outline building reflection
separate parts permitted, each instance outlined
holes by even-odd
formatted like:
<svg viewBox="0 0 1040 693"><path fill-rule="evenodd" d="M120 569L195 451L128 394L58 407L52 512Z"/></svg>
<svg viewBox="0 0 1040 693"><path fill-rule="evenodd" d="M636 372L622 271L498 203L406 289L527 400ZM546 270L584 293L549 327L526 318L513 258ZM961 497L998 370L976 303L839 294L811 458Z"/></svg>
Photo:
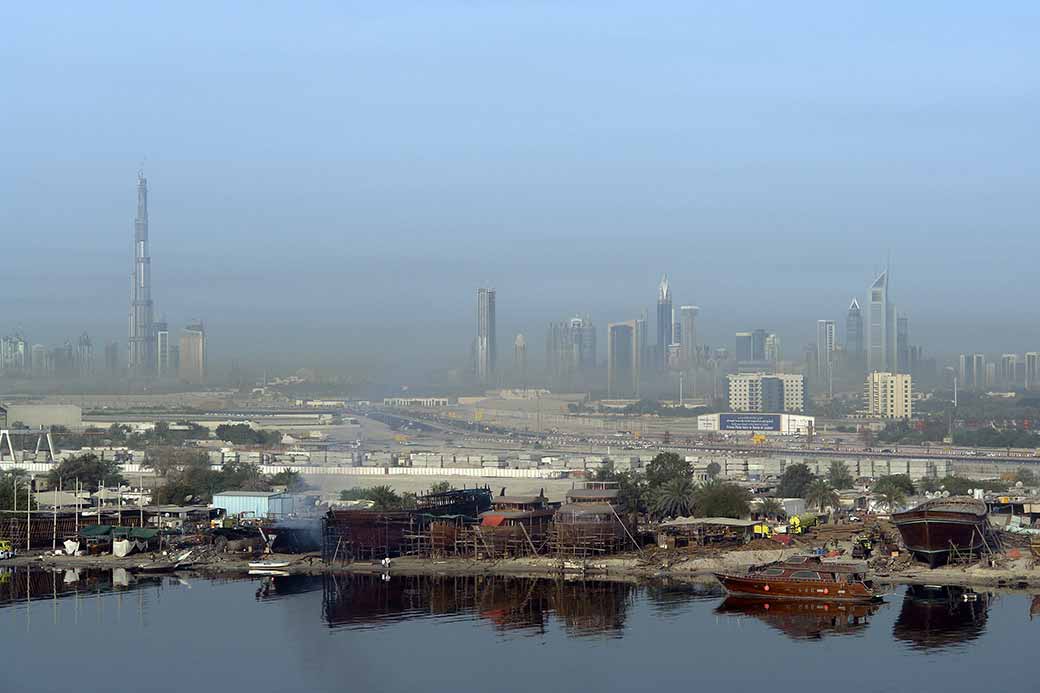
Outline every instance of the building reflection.
<svg viewBox="0 0 1040 693"><path fill-rule="evenodd" d="M907 588L900 613L893 627L893 634L896 639L909 643L914 649L937 650L960 645L976 639L984 634L991 594L977 593L968 588L947 586L930 586L912 585Z"/></svg>
<svg viewBox="0 0 1040 693"><path fill-rule="evenodd" d="M86 596L133 591L148 587L160 587L163 583L163 577L155 575L135 575L122 568L108 570L92 569L45 569L21 566L0 568L0 607L21 603L46 599L57 599L73 596Z"/></svg>
<svg viewBox="0 0 1040 693"><path fill-rule="evenodd" d="M730 596L716 609L716 613L754 617L795 640L821 639L826 635L844 635L860 633L869 625L869 619L882 605L878 602L861 604L840 602L785 600L771 600Z"/></svg>
<svg viewBox="0 0 1040 693"><path fill-rule="evenodd" d="M413 618L468 615L487 621L500 631L533 634L544 633L551 620L557 620L570 635L621 634L627 611L634 597L635 587L631 584L601 581L576 581L498 576L396 576L392 578L377 575L327 574L324 578L323 616L329 627L365 628Z"/></svg>

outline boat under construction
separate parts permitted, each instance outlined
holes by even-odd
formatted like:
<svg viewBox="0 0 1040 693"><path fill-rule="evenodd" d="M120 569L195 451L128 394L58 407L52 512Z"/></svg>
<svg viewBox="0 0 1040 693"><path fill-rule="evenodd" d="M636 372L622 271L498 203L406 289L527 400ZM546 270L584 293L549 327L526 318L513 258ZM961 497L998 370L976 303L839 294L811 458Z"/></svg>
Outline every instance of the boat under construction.
<svg viewBox="0 0 1040 693"><path fill-rule="evenodd" d="M892 515L892 520L900 533L904 544L914 557L934 568L961 557L970 558L991 550L991 543L986 502L969 497L949 497L930 500L910 510Z"/></svg>
<svg viewBox="0 0 1040 693"><path fill-rule="evenodd" d="M749 568L745 574L715 573L716 577L729 594L737 596L778 599L820 600L838 602L869 602L878 599L879 595L872 582L866 579L866 568L864 564L824 561L819 556L794 556L787 559Z"/></svg>

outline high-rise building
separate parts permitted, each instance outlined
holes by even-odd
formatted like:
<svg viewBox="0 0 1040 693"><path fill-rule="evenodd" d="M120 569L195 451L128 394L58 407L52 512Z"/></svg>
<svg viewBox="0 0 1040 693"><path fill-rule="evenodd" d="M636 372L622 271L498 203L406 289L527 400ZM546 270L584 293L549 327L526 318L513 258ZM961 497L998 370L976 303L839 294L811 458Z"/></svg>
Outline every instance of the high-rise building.
<svg viewBox="0 0 1040 693"><path fill-rule="evenodd" d="M887 372L872 372L867 377L864 389L864 399L867 406L867 415L888 419L908 419L912 417L912 376L905 374L898 374Z"/></svg>
<svg viewBox="0 0 1040 693"><path fill-rule="evenodd" d="M911 372L911 347L909 339L909 321L907 315L898 315L896 325L896 367L897 372L907 374Z"/></svg>
<svg viewBox="0 0 1040 693"><path fill-rule="evenodd" d="M680 340L680 360L685 368L689 369L696 368L698 351L696 324L696 317L699 311L699 306L685 305L679 308Z"/></svg>
<svg viewBox="0 0 1040 693"><path fill-rule="evenodd" d="M972 362L972 378L970 387L977 390L982 390L985 386L985 378L986 362L985 355L981 353L974 353L971 358Z"/></svg>
<svg viewBox="0 0 1040 693"><path fill-rule="evenodd" d="M548 326L546 337L546 368L554 387L572 387L578 385L582 378L592 372L596 366L597 353L596 332L590 318L575 317L567 321L552 323Z"/></svg>
<svg viewBox="0 0 1040 693"><path fill-rule="evenodd" d="M153 306L151 294L151 277L150 258L148 250L149 231L148 227L147 182L142 171L138 178L137 194L138 198L132 255L129 324L129 366L132 377L143 377L151 375L155 369Z"/></svg>
<svg viewBox="0 0 1040 693"><path fill-rule="evenodd" d="M739 332L735 334L735 358L738 363L745 362L749 362L753 360L753 340L751 332Z"/></svg>
<svg viewBox="0 0 1040 693"><path fill-rule="evenodd" d="M526 389L527 383L527 352L526 341L523 334L517 334L514 341L514 365L513 363L514 374L518 384Z"/></svg>
<svg viewBox="0 0 1040 693"><path fill-rule="evenodd" d="M11 375L25 375L29 373L31 357L31 349L25 337L19 333L3 337L0 341L0 373Z"/></svg>
<svg viewBox="0 0 1040 693"><path fill-rule="evenodd" d="M725 383L729 409L736 412L762 412L777 413L805 411L807 401L804 375L799 374L740 373L727 375Z"/></svg>
<svg viewBox="0 0 1040 693"><path fill-rule="evenodd" d="M164 319L155 324L156 344L155 343L157 366L156 374L159 379L172 377L177 374L172 368L170 362L170 346L168 325Z"/></svg>
<svg viewBox="0 0 1040 693"><path fill-rule="evenodd" d="M837 346L836 333L836 322L832 320L817 320L817 356L816 360L817 370L817 376L820 382L829 382L833 373L834 359Z"/></svg>
<svg viewBox="0 0 1040 693"><path fill-rule="evenodd" d="M1040 384L1040 352L1027 352L1024 356L1025 364L1024 381L1025 389L1030 390L1037 389Z"/></svg>
<svg viewBox="0 0 1040 693"><path fill-rule="evenodd" d="M862 312L858 300L853 299L846 316L845 348L851 362L855 362L858 366L862 365L864 346L864 326Z"/></svg>
<svg viewBox="0 0 1040 693"><path fill-rule="evenodd" d="M782 343L780 338L776 333L772 333L767 336L765 344L765 360L775 365L779 363L783 360Z"/></svg>
<svg viewBox="0 0 1040 693"><path fill-rule="evenodd" d="M870 371L891 372L896 369L896 334L895 305L889 301L889 275L887 270L880 274L870 288L867 327L867 366Z"/></svg>
<svg viewBox="0 0 1040 693"><path fill-rule="evenodd" d="M635 398L639 397L640 373L640 355L642 351L642 336L639 321L632 321L608 324L607 338L608 398Z"/></svg>
<svg viewBox="0 0 1040 693"><path fill-rule="evenodd" d="M481 384L490 384L494 382L496 366L496 318L495 305L496 293L493 288L479 288L477 294L478 300L477 309L476 370L477 378ZM180 358L184 358L183 350Z"/></svg>
<svg viewBox="0 0 1040 693"><path fill-rule="evenodd" d="M207 354L206 345L206 336L203 324L199 321L185 327L180 337L179 360L179 379L186 383L194 385L203 385L206 381Z"/></svg>
<svg viewBox="0 0 1040 693"><path fill-rule="evenodd" d="M985 365L985 371L984 386L987 388L991 388L995 386L997 381L997 364L992 362L987 362Z"/></svg>
<svg viewBox="0 0 1040 693"><path fill-rule="evenodd" d="M765 350L766 340L769 333L763 329L757 329L752 332L752 360L756 362L762 362L766 361Z"/></svg>
<svg viewBox="0 0 1040 693"><path fill-rule="evenodd" d="M119 375L121 369L119 359L119 343L114 341L106 344L105 349L105 366L106 374L110 377L115 377Z"/></svg>
<svg viewBox="0 0 1040 693"><path fill-rule="evenodd" d="M672 298L667 276L664 275L659 285L657 307L657 337L655 357L655 365L658 370L664 369L666 365L667 346L673 342L673 321Z"/></svg>
<svg viewBox="0 0 1040 693"><path fill-rule="evenodd" d="M75 354L75 363L77 372L80 377L89 377L94 375L95 368L93 343L87 332L83 332L77 342Z"/></svg>
<svg viewBox="0 0 1040 693"><path fill-rule="evenodd" d="M1014 386L1017 382L1018 361L1017 354L1003 354L1001 357L999 372L999 376L1002 383L1009 386Z"/></svg>

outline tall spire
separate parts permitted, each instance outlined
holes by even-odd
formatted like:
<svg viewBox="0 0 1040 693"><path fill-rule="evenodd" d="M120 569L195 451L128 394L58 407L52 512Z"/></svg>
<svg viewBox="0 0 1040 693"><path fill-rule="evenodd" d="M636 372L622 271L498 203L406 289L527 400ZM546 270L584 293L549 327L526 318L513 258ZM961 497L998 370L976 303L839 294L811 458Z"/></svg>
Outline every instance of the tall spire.
<svg viewBox="0 0 1040 693"><path fill-rule="evenodd" d="M658 300L661 302L670 301L671 297L670 288L667 276L667 274L664 274L659 285L659 293Z"/></svg>
<svg viewBox="0 0 1040 693"><path fill-rule="evenodd" d="M137 214L135 219L132 251L129 317L129 341L128 356L131 376L140 377L151 375L155 368L155 336L151 290L150 256L148 250L148 235L147 182L143 170L139 170L137 189Z"/></svg>

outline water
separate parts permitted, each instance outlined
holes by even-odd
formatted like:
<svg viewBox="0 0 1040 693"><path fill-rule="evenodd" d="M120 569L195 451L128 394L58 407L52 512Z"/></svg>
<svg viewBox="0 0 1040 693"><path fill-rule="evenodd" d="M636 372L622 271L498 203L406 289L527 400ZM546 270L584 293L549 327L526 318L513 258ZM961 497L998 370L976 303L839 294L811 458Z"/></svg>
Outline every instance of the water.
<svg viewBox="0 0 1040 693"><path fill-rule="evenodd" d="M880 605L847 607L838 605L726 600L714 585L649 584L509 578L348 576L204 579L191 576L135 577L122 571L32 571L0 572L0 691L349 691L610 691L711 689L789 691L974 691L996 685L1009 690L1035 690L1034 664L1027 654L1040 631L1039 600L1023 594L985 594L962 589L898 590Z"/></svg>

